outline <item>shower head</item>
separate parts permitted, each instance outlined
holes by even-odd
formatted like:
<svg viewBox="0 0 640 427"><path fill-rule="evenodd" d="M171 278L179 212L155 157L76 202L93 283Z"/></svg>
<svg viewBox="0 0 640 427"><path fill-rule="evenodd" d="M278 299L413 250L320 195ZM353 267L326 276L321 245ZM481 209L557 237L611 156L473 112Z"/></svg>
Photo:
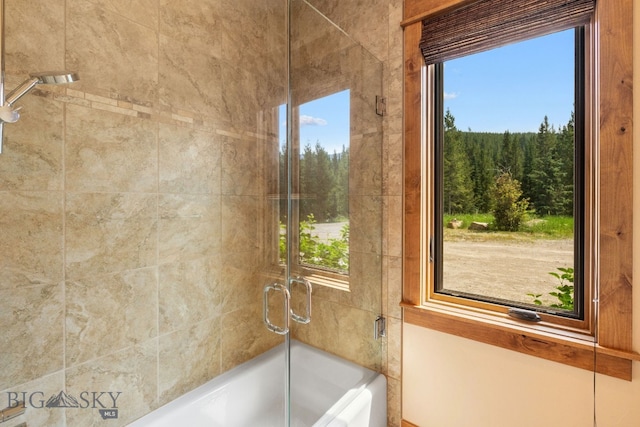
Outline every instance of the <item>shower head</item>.
<svg viewBox="0 0 640 427"><path fill-rule="evenodd" d="M71 83L75 81L79 80L77 73L73 72L61 71L63 72L47 72L31 73L29 77L38 79L38 84L62 84Z"/></svg>
<svg viewBox="0 0 640 427"><path fill-rule="evenodd" d="M64 84L73 82L79 80L78 75L74 72L63 71L57 72L42 72L30 74L30 78L26 80L15 89L9 93L4 101L4 106L11 106L23 96L30 92L37 84Z"/></svg>

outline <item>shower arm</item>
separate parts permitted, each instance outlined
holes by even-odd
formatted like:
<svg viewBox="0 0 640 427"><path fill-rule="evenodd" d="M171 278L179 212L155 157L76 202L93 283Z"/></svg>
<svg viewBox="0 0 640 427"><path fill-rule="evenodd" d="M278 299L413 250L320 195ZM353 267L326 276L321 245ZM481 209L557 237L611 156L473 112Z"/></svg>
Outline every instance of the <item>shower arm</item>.
<svg viewBox="0 0 640 427"><path fill-rule="evenodd" d="M3 101L2 106L10 107L16 102L23 96L30 92L40 81L40 79L36 77L31 77L23 82L22 84L10 92Z"/></svg>

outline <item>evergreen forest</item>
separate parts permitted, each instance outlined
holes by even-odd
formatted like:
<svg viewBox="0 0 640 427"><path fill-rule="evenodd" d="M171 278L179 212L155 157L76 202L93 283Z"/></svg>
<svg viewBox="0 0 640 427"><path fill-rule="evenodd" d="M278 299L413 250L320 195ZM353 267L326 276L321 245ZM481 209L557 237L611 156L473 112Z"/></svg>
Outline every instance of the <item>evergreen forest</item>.
<svg viewBox="0 0 640 427"><path fill-rule="evenodd" d="M443 210L445 214L480 213L492 213L496 202L494 188L499 177L507 173L521 188L521 200L528 200L528 212L540 216L556 215L573 216L574 167L574 127L575 119L573 113L567 124L558 129L550 125L545 115L536 133L512 133L506 130L503 134L466 131L461 131L456 126L454 117L448 109L444 116L443 173Z"/></svg>
<svg viewBox="0 0 640 427"><path fill-rule="evenodd" d="M312 215L318 223L348 221L349 209L348 191L349 187L349 148L343 147L341 152L329 153L318 141L314 145L306 144L302 150L299 160L298 191L300 195L299 206L299 217L303 220ZM286 154L283 147L280 157L281 182L286 182L284 174L286 159ZM283 204L281 212L286 212L286 208Z"/></svg>

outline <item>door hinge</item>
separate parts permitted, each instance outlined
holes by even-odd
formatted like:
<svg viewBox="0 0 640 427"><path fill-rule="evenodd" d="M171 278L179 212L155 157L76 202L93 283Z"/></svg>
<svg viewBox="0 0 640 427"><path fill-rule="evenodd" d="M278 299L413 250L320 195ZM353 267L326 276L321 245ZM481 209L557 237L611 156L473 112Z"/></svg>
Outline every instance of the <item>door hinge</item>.
<svg viewBox="0 0 640 427"><path fill-rule="evenodd" d="M376 114L380 116L382 116L386 115L386 98L381 96L376 96Z"/></svg>
<svg viewBox="0 0 640 427"><path fill-rule="evenodd" d="M380 315L375 319L374 324L374 339L377 340L381 338L382 337L386 337L386 320L384 316Z"/></svg>

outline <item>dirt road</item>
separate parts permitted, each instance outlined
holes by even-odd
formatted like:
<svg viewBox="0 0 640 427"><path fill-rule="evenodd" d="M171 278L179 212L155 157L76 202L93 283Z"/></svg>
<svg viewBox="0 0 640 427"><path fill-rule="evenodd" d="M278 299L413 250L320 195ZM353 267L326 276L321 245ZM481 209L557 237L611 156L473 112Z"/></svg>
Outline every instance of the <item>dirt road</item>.
<svg viewBox="0 0 640 427"><path fill-rule="evenodd" d="M531 303L533 299L526 294L531 293L543 294L542 302L555 303L559 301L547 295L559 284L559 280L548 273L557 271L557 267L573 267L573 240L535 240L530 242L488 241L462 241L444 242L444 265L443 282L448 289L502 297L510 300Z"/></svg>

